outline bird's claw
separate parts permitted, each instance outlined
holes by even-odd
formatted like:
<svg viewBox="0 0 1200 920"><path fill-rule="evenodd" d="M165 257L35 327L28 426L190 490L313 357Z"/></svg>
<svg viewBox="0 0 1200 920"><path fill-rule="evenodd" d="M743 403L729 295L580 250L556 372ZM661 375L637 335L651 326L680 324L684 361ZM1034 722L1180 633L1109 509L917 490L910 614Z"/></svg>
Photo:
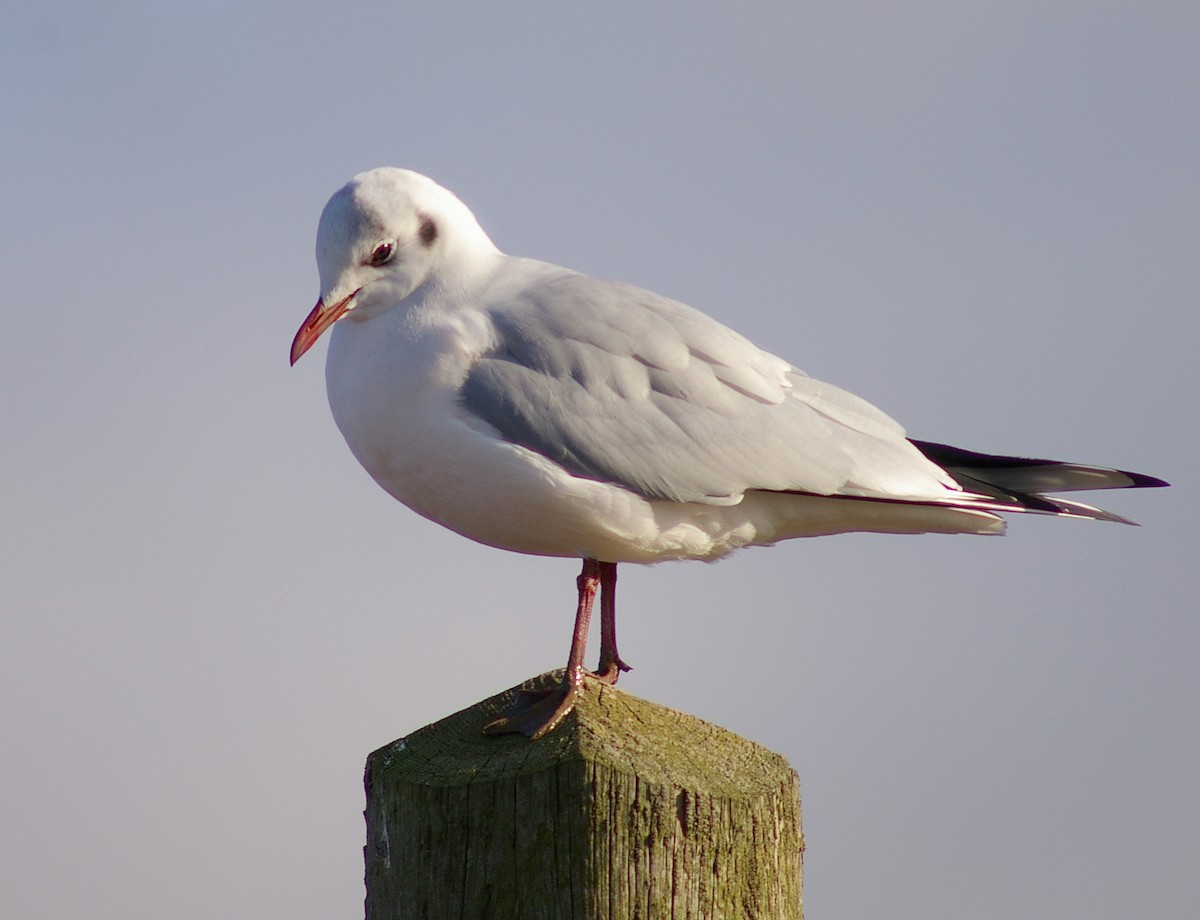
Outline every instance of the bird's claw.
<svg viewBox="0 0 1200 920"><path fill-rule="evenodd" d="M626 665L619 657L615 657L605 663L602 660L600 669L591 675L596 679L608 685L615 685L617 682L621 673L632 670L631 666Z"/></svg>
<svg viewBox="0 0 1200 920"><path fill-rule="evenodd" d="M520 690L515 694L511 714L488 723L483 729L485 734L492 735L521 733L536 741L553 731L573 709L582 685L582 674L573 680L567 677L557 686L541 690Z"/></svg>

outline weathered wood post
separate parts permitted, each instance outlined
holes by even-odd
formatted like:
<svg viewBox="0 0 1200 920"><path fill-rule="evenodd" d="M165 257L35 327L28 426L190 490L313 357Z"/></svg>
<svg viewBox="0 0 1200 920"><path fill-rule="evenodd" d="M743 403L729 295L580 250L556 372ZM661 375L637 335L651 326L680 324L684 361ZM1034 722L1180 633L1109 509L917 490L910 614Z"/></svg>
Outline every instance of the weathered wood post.
<svg viewBox="0 0 1200 920"><path fill-rule="evenodd" d="M591 681L576 708L552 734L535 743L521 736L485 737L481 727L509 710L515 687L371 753L366 766L366 920L685 920L802 920L802 836L798 777L782 757L716 726ZM562 676L551 672L522 686L548 686Z"/></svg>

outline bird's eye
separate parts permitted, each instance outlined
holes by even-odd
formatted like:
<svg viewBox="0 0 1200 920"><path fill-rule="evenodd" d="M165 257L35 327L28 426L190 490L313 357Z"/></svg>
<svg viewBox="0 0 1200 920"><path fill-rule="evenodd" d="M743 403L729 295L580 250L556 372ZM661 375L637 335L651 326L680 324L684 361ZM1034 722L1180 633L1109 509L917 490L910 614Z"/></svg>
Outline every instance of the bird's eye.
<svg viewBox="0 0 1200 920"><path fill-rule="evenodd" d="M388 240L377 245L372 252L368 262L372 266L382 266L391 260L395 252L395 243Z"/></svg>

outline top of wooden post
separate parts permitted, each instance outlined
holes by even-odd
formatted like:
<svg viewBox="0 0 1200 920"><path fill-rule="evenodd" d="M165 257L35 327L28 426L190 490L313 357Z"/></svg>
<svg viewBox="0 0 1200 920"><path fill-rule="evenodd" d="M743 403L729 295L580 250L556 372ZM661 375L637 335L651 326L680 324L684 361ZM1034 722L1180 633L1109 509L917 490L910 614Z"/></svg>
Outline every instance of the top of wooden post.
<svg viewBox="0 0 1200 920"><path fill-rule="evenodd" d="M792 777L792 769L784 758L721 727L588 679L573 712L548 736L534 743L520 735L486 736L482 726L509 711L516 691L549 687L561 681L562 671L545 673L418 730L370 754L368 772L398 770L409 783L434 786L456 786L479 781L503 779L541 771L564 760L584 760L639 777L645 782L669 784L734 799L770 793Z"/></svg>
<svg viewBox="0 0 1200 920"><path fill-rule="evenodd" d="M469 707L375 751L367 760L366 861L368 920L554 919L625 920L657 916L694 920L801 920L803 833L797 776L782 757L715 725L586 679L574 708L550 734L535 742L522 735L484 735L483 726L509 711L517 690L554 687L563 673L551 672Z"/></svg>

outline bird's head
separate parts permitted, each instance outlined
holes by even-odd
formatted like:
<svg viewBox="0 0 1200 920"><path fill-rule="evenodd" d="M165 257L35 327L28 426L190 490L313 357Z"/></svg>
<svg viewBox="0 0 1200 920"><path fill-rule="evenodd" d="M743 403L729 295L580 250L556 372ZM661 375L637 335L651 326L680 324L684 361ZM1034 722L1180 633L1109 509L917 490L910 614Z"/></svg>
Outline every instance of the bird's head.
<svg viewBox="0 0 1200 920"><path fill-rule="evenodd" d="M294 364L331 325L344 316L355 315L364 318L401 303L449 265L463 273L476 261L498 252L467 207L451 192L417 172L384 166L358 175L333 195L321 214L317 235L316 252L322 294L293 339L289 360Z"/></svg>

